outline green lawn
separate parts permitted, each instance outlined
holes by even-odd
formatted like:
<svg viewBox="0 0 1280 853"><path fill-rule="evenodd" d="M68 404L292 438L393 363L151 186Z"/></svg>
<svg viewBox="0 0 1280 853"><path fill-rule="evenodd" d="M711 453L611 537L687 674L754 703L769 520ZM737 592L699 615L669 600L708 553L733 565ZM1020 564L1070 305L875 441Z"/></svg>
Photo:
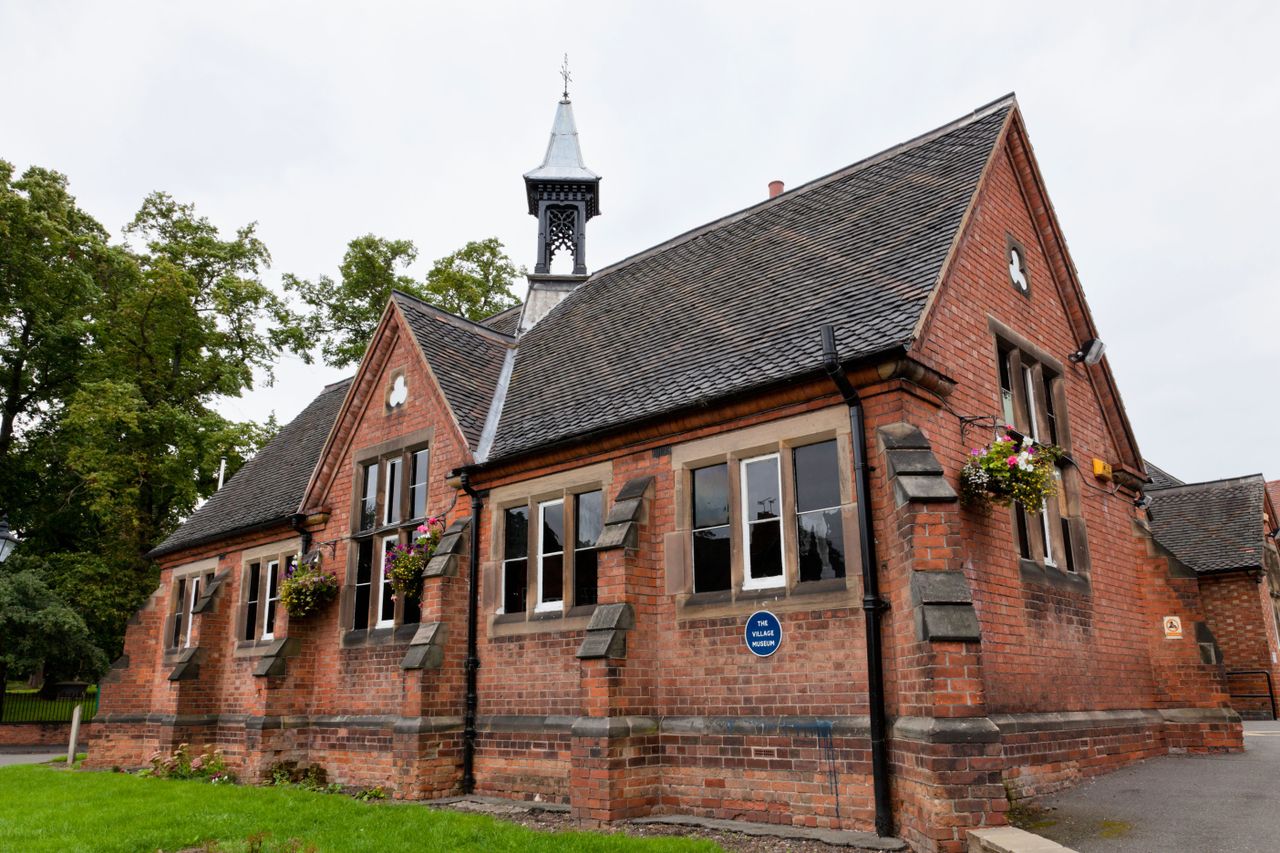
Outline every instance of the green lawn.
<svg viewBox="0 0 1280 853"><path fill-rule="evenodd" d="M295 788L278 787L216 786L203 781L174 781L100 772L72 772L44 766L13 766L0 769L0 850L43 851L174 851L219 841L221 850L247 850L250 836L269 832L267 850L295 838L319 851L507 851L623 851L627 853L707 853L720 849L709 842L670 838L641 839L585 833L543 834L478 815L431 809L416 804L362 803L342 795L314 793Z"/></svg>

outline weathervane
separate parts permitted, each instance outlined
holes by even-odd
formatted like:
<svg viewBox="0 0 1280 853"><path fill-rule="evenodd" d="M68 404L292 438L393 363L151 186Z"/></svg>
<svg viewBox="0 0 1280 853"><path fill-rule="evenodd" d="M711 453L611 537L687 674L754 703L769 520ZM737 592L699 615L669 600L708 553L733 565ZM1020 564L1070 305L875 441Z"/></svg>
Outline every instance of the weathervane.
<svg viewBox="0 0 1280 853"><path fill-rule="evenodd" d="M567 53L565 53L560 74L563 78L564 84L563 98L566 103L569 99L569 84L572 78L568 68Z"/></svg>

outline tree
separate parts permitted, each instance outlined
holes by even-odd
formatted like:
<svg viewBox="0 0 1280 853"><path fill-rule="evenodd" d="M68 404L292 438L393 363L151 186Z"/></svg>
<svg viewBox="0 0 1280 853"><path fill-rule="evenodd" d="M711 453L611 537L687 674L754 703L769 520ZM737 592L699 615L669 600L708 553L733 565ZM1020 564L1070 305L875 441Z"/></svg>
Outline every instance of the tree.
<svg viewBox="0 0 1280 853"><path fill-rule="evenodd" d="M47 672L55 678L97 677L106 671L107 657L93 642L84 620L51 590L37 569L23 567L21 557L14 556L0 573L0 669L16 674L25 674L44 664Z"/></svg>
<svg viewBox="0 0 1280 853"><path fill-rule="evenodd" d="M339 280L323 275L313 281L286 274L284 284L286 291L295 293L310 311L301 324L313 346L319 346L324 362L338 368L360 362L394 288L472 320L482 319L518 304L510 288L516 276L523 274L504 253L502 243L495 238L467 243L463 248L436 261L422 284L404 272L417 259L417 249L410 240L387 240L369 234L350 241L339 269Z"/></svg>
<svg viewBox="0 0 1280 853"><path fill-rule="evenodd" d="M14 181L12 165L0 160L0 466L5 462L21 429L56 417L65 394L77 383L89 332L89 311L98 296L95 275L105 252L106 233L101 225L77 207L64 175L34 166ZM0 479L12 480L12 473L0 467Z"/></svg>
<svg viewBox="0 0 1280 853"><path fill-rule="evenodd" d="M510 289L515 278L525 273L514 265L504 251L503 244L495 237L483 240L468 242L463 248L436 261L427 276L426 287L427 293L426 300L448 311L473 320L480 320L515 306L518 302Z"/></svg>
<svg viewBox="0 0 1280 853"><path fill-rule="evenodd" d="M225 456L233 472L266 437L259 426L228 421L211 408L217 397L236 396L253 386L255 369L269 376L282 346L304 350L302 333L284 301L259 280L270 256L250 225L239 228L231 239L223 239L217 228L187 205L157 192L148 197L125 233L146 245L102 282L103 294L93 314L93 366L67 402L63 425L67 464L80 479L89 508L101 525L104 547L118 560L145 566L144 555L164 538L203 496L214 490L219 460Z"/></svg>
<svg viewBox="0 0 1280 853"><path fill-rule="evenodd" d="M3 659L24 667L45 659L56 674L59 660L87 672L120 652L126 619L155 587L156 569L145 557L214 488L221 458L233 474L275 428L227 420L212 408L220 397L237 396L271 371L282 348L305 353L307 340L286 302L260 281L270 256L250 224L225 237L193 208L159 192L148 196L125 232L134 245L112 245L101 226L76 206L63 175L34 167L14 181L12 168L0 161L0 505L22 535L24 556L9 561L25 568L6 572L0 626Z"/></svg>
<svg viewBox="0 0 1280 853"><path fill-rule="evenodd" d="M417 258L416 246L409 240L389 240L369 234L350 240L339 269L339 282L325 275L312 282L287 273L282 277L286 291L295 292L310 311L302 323L307 338L321 349L323 360L331 366L342 367L359 362L394 288L425 299L425 292L414 279L402 272Z"/></svg>

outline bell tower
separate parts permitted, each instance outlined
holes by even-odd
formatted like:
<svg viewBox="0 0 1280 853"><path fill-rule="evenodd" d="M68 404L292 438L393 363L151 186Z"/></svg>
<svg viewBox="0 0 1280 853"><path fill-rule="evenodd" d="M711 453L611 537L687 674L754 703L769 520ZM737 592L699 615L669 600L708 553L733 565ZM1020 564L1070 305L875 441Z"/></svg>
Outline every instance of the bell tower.
<svg viewBox="0 0 1280 853"><path fill-rule="evenodd" d="M534 270L535 275L550 274L552 260L559 251L570 252L573 258L573 276L585 276L587 272L585 253L585 230L587 221L599 213L598 196L600 177L584 166L568 87L570 78L566 63L561 72L564 82L563 98L558 103L549 141L542 164L524 175L530 214L538 218L537 258Z"/></svg>
<svg viewBox="0 0 1280 853"><path fill-rule="evenodd" d="M533 273L528 274L529 288L517 332L522 333L531 328L588 277L586 262L586 222L599 213L598 200L600 176L585 167L583 162L568 87L570 80L567 58L560 72L565 81L563 95L557 106L549 142L541 165L524 174L529 213L538 219L537 255ZM551 273L552 260L562 251L572 256L572 273Z"/></svg>

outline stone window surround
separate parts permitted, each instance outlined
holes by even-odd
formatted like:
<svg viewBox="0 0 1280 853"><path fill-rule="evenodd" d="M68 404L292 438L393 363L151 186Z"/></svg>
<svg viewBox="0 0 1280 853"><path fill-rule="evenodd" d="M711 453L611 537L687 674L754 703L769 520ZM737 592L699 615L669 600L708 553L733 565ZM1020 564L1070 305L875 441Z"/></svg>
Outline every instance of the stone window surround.
<svg viewBox="0 0 1280 853"><path fill-rule="evenodd" d="M1010 352L1010 378L1013 397L1014 427L1024 435L1049 436L1045 392L1045 373L1052 374L1047 388L1055 415L1056 442L1068 455L1072 455L1072 442L1064 379L1066 372L1060 360L995 317L988 315L988 328L992 338L991 344L996 364L995 387L997 411L1003 412L999 371L1003 351ZM1051 546L1055 554L1065 555L1066 549L1062 520L1070 527L1074 571L1067 571L1065 559L1046 561L1041 536L1039 514L1026 513L1015 505L1009 508L1010 523L1014 538L1014 551L1024 580L1086 590L1090 587L1090 560L1080 495L1080 474L1072 464L1060 465L1059 494L1048 507L1050 519L1049 530ZM1018 515L1023 512L1032 556L1028 559L1021 556L1017 542ZM1035 398L1029 402L1021 368L1025 365L1029 369ZM1035 430L1024 418L1028 412L1038 419ZM1066 516L1062 517L1060 507L1066 507Z"/></svg>
<svg viewBox="0 0 1280 853"><path fill-rule="evenodd" d="M193 617L191 611L195 603L190 587L190 581L197 579L206 584L216 573L218 565L218 557L210 557L175 567L171 573L168 611L169 615L163 624L162 646L166 656L175 655L189 647L188 643ZM180 613L184 614L186 621L183 628L183 640L176 645L171 643L175 617ZM179 600L179 586L183 587L183 600Z"/></svg>
<svg viewBox="0 0 1280 853"><path fill-rule="evenodd" d="M343 647L394 641L402 627L418 623L404 623L404 601L396 600L393 624L380 621L382 542L387 536L396 535L404 543L426 515L409 519L410 506L409 484L412 477L412 453L428 449L427 480L429 490L434 454L430 452L435 428L426 427L352 452L350 465L352 481L347 558L340 607L340 623ZM364 628L353 628L354 589L357 575L360 543L367 539L374 542L368 625ZM382 523L385 518L386 473L384 461L392 458L401 458L401 520L391 523ZM375 462L379 464L376 504L374 508L375 526L364 530L359 529L365 466ZM425 511L429 516L431 509L428 503Z"/></svg>
<svg viewBox="0 0 1280 853"><path fill-rule="evenodd" d="M666 593L674 595L681 618L708 618L748 615L767 601L776 613L824 607L860 607L860 591L854 577L861 572L856 505L854 499L848 407L838 405L671 446L670 460L675 477L675 530L665 535ZM798 579L798 550L792 449L836 439L845 553L845 577L800 583ZM744 588L745 562L743 551L741 467L742 461L775 453L779 456L782 491L782 519L785 585L760 589ZM730 590L693 593L693 554L691 490L693 469L727 462L730 479L731 586Z"/></svg>
<svg viewBox="0 0 1280 853"><path fill-rule="evenodd" d="M572 559L566 555L564 590L565 606L562 610L535 612L540 530L538 506L542 503L564 499L565 509L565 540L567 545L574 543L573 495L599 490L603 492L603 514L607 516L611 504L612 462L603 462L496 488L490 491L486 509L491 519L488 553L492 557L482 565L482 605L489 618L489 636L504 636L550 632L585 630L596 605L574 606L573 601ZM527 505L530 514L528 552L526 611L519 613L501 613L504 520L506 509Z"/></svg>
<svg viewBox="0 0 1280 853"><path fill-rule="evenodd" d="M234 618L235 656L239 657L260 653L271 645L276 640L282 639L283 635L277 629L273 639L263 639L260 630L255 631L255 640L244 640L246 625L250 566L258 562L260 575L258 623L261 624L266 592L266 568L270 561L278 559L281 573L287 557L299 558L301 541L298 536L245 549L239 556L238 591L236 613ZM277 623L282 606L277 604Z"/></svg>

